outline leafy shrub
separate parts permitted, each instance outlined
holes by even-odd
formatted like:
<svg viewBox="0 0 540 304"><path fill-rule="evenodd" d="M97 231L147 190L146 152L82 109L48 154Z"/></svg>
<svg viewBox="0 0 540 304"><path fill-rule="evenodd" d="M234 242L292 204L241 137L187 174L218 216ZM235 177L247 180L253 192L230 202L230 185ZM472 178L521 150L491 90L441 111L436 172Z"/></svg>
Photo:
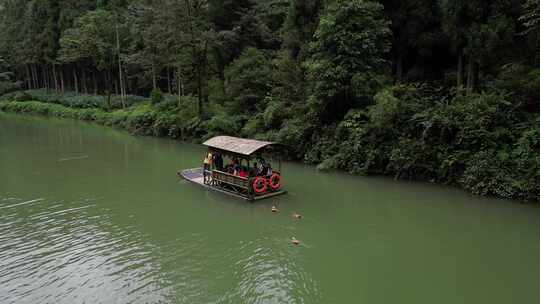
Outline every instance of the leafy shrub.
<svg viewBox="0 0 540 304"><path fill-rule="evenodd" d="M475 194L540 201L540 133L538 119L527 115L511 102L506 94L500 93L474 94L449 98L436 94L437 90L430 89L424 86L409 85L386 88L375 96L373 105L363 109L351 110L335 128L328 126L323 129L318 128L310 140L317 145L310 146L305 155L306 161L318 163L320 169L343 169L355 173L392 175L398 178L424 179L459 185Z"/></svg>
<svg viewBox="0 0 540 304"><path fill-rule="evenodd" d="M161 111L165 111L172 112L176 113L178 109L179 99L178 101L178 96L172 95L163 95L162 100L159 104L153 104Z"/></svg>
<svg viewBox="0 0 540 304"><path fill-rule="evenodd" d="M128 109L127 116L125 122L125 128L132 132L136 134L145 135L153 135L153 127L156 117L156 110L148 104L144 104Z"/></svg>
<svg viewBox="0 0 540 304"><path fill-rule="evenodd" d="M46 89L38 89L34 90L18 91L13 93L4 95L1 99L8 100L25 101L32 100L55 104L63 105L67 107L84 109L93 108L99 108L105 110L122 108L122 102L120 96L111 96L110 103L107 96L84 94L77 94L74 92L66 92L62 94ZM144 102L146 98L133 95L127 95L125 101L126 106L130 106Z"/></svg>
<svg viewBox="0 0 540 304"><path fill-rule="evenodd" d="M264 126L268 129L276 129L280 127L282 123L286 118L290 117L289 108L283 103L273 97L269 96L265 98L267 106L262 115L262 121L264 122Z"/></svg>
<svg viewBox="0 0 540 304"><path fill-rule="evenodd" d="M255 112L258 108L266 95L271 90L271 62L268 60L263 52L255 48L250 47L245 49L242 53L225 71L225 76L228 82L228 90L231 100L229 104L232 113L236 113L241 114L249 112Z"/></svg>
<svg viewBox="0 0 540 304"><path fill-rule="evenodd" d="M223 114L225 115L218 115L213 117L208 121L203 124L203 126L207 131L207 137L210 137L220 135L234 135L238 132L240 125L234 118L235 117L230 116Z"/></svg>
<svg viewBox="0 0 540 304"><path fill-rule="evenodd" d="M1 95L12 92L18 90L22 87L22 83L19 82L3 81L0 80L0 95Z"/></svg>
<svg viewBox="0 0 540 304"><path fill-rule="evenodd" d="M512 198L517 197L519 193L514 184L514 178L511 171L511 165L505 157L493 150L477 152L467 163L467 167L459 183L466 189L475 194L482 195L494 195L507 198Z"/></svg>
<svg viewBox="0 0 540 304"><path fill-rule="evenodd" d="M126 107L128 107L140 104L148 100L144 97L136 95L126 95L125 98L125 103ZM120 96L116 95L114 95L112 99L113 108L121 108L121 104L122 105Z"/></svg>
<svg viewBox="0 0 540 304"><path fill-rule="evenodd" d="M175 114L167 112L159 112L156 117L153 128L153 135L158 136L167 136L173 138L177 138L181 136L180 128L178 122L178 118Z"/></svg>
<svg viewBox="0 0 540 304"><path fill-rule="evenodd" d="M287 120L283 122L283 126L277 133L276 138L268 138L281 143L287 146L290 153L292 157L300 159L304 159L306 151L313 146L309 136L311 129L312 128L310 124L306 124L305 117L296 117Z"/></svg>
<svg viewBox="0 0 540 304"><path fill-rule="evenodd" d="M163 101L163 94L159 88L154 88L151 92L150 97L152 104L156 105Z"/></svg>
<svg viewBox="0 0 540 304"><path fill-rule="evenodd" d="M260 114L253 115L244 125L240 133L245 137L256 137L257 134L261 134L267 131L265 124L263 114L259 113Z"/></svg>

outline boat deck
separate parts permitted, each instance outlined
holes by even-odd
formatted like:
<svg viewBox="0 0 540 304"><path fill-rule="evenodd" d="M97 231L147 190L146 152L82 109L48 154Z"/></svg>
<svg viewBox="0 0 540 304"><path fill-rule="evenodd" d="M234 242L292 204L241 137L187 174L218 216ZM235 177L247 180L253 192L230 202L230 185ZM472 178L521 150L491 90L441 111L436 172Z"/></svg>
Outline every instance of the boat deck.
<svg viewBox="0 0 540 304"><path fill-rule="evenodd" d="M180 171L179 174L180 175L187 180L198 184L204 186L208 186L204 184L203 168L195 168L193 169L189 169Z"/></svg>
<svg viewBox="0 0 540 304"><path fill-rule="evenodd" d="M228 190L224 188L215 187L204 183L203 168L199 167L200 168L196 168L181 170L176 174L181 177L188 181L203 187L210 190L219 192L223 193L239 198L250 201L255 200L259 200L272 197L287 193L283 190L253 197L253 198Z"/></svg>

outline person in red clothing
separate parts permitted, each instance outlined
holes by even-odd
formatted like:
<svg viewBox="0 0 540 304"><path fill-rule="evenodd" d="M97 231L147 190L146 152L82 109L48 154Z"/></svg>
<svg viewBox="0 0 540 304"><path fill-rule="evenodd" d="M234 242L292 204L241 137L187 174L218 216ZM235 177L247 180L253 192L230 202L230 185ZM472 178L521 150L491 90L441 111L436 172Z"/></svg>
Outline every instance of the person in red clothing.
<svg viewBox="0 0 540 304"><path fill-rule="evenodd" d="M248 176L248 175L247 171L246 171L242 169L242 171L241 169L238 175L241 177L247 178Z"/></svg>

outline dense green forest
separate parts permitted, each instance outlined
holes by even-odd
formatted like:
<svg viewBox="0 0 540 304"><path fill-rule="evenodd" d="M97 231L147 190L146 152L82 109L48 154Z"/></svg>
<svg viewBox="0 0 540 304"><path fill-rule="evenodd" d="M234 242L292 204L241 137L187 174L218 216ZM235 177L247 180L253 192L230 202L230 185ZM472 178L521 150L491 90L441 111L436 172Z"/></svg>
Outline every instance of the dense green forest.
<svg viewBox="0 0 540 304"><path fill-rule="evenodd" d="M136 133L199 141L219 133L277 141L290 146L290 157L316 164L322 169L340 169L355 173L392 175L397 179L418 179L461 186L473 193L532 201L540 201L540 0L142 0L0 0L0 96L0 110L73 117L124 128Z"/></svg>

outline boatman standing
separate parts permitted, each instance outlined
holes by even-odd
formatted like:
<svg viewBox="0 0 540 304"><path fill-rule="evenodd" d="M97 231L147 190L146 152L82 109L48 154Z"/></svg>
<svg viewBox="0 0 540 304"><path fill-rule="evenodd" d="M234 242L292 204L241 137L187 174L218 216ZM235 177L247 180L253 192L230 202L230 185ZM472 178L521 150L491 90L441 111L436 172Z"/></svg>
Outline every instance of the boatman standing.
<svg viewBox="0 0 540 304"><path fill-rule="evenodd" d="M209 182L209 178L207 178L210 172L212 163L212 154L210 151L205 158L204 160L203 173L203 179L205 184L207 184Z"/></svg>

